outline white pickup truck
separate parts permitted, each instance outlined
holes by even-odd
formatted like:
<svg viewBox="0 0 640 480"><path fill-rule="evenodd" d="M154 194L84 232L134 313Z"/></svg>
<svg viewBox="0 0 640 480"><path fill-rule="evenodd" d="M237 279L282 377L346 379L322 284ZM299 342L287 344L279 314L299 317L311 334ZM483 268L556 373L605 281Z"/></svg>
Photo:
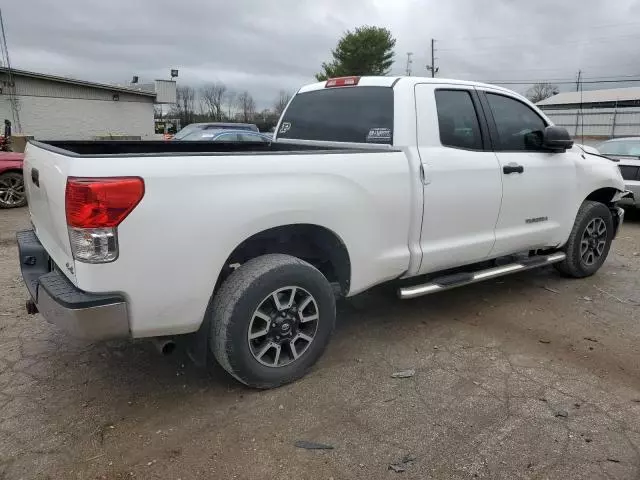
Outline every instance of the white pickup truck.
<svg viewBox="0 0 640 480"><path fill-rule="evenodd" d="M616 203L626 192L617 164L574 147L565 129L553 126L546 116L523 97L500 87L463 81L418 78L345 77L305 86L294 96L280 120L273 144L185 142L30 142L23 167L33 230L18 233L21 269L31 297L26 307L74 334L92 339L153 337L168 350L176 336L191 334L193 357L201 362L211 353L228 373L247 385L266 389L300 378L319 359L334 329L336 297L356 294L383 282L401 279L398 296L410 298L553 263L561 273L575 277L591 276L602 266L624 215Z"/></svg>

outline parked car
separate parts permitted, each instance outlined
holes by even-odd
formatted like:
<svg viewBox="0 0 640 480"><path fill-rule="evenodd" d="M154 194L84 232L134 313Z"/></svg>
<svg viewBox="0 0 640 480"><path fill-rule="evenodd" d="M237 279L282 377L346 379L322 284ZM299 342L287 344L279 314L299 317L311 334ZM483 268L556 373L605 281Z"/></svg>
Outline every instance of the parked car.
<svg viewBox="0 0 640 480"><path fill-rule="evenodd" d="M609 140L597 145L596 149L601 154L612 159L617 160L618 165L625 183L626 189L632 192L635 196L622 199L619 204L640 207L640 137L627 137Z"/></svg>
<svg viewBox="0 0 640 480"><path fill-rule="evenodd" d="M258 128L255 124L241 123L208 122L210 123L195 123L187 125L179 131L173 136L173 140L183 140L188 136L196 132L201 131L238 130L259 132Z"/></svg>
<svg viewBox="0 0 640 480"><path fill-rule="evenodd" d="M77 335L95 339L152 337L163 350L170 350L174 337L189 334L191 357L203 365L210 354L238 381L257 388L276 387L301 377L316 362L329 342L336 321L336 298L354 295L386 281L400 281L398 295L405 300L553 263L562 274L579 279L595 274L604 262L625 212L615 205L626 189L616 163L573 147L567 130L556 126L528 100L505 88L472 82L414 77L345 77L301 87L281 117L273 143L66 141L29 143L25 162L29 206L34 229L17 234L22 274L31 297L27 308ZM175 185L189 185L181 189L177 203Z"/></svg>
<svg viewBox="0 0 640 480"><path fill-rule="evenodd" d="M26 205L27 201L22 171L24 155L23 153L9 152L2 151L0 154L0 209L20 207Z"/></svg>
<svg viewBox="0 0 640 480"><path fill-rule="evenodd" d="M248 130L234 130L230 129L226 130L198 129L179 139L181 141L201 141L224 142L270 142L273 140L272 136Z"/></svg>

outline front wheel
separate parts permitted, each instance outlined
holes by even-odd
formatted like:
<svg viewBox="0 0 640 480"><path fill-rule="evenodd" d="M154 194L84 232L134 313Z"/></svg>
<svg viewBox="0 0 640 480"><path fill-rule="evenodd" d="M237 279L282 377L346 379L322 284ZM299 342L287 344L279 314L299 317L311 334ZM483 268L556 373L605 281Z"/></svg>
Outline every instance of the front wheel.
<svg viewBox="0 0 640 480"><path fill-rule="evenodd" d="M0 175L0 208L13 208L25 206L27 202L24 183L22 174L17 172L8 172Z"/></svg>
<svg viewBox="0 0 640 480"><path fill-rule="evenodd" d="M293 381L303 376L322 354L331 336L335 323L335 298L331 286L323 274L307 262L291 256L279 254L269 254L250 260L231 274L214 297L212 312L213 316L210 343L212 352L220 365L240 382L255 388L273 388Z"/></svg>
<svg viewBox="0 0 640 480"><path fill-rule="evenodd" d="M605 261L610 249L614 234L614 226L611 212L607 206L601 203L592 201L585 201L580 207L571 233L565 248L566 258L563 262L556 264L556 268L564 275L576 278L583 278L595 274Z"/></svg>

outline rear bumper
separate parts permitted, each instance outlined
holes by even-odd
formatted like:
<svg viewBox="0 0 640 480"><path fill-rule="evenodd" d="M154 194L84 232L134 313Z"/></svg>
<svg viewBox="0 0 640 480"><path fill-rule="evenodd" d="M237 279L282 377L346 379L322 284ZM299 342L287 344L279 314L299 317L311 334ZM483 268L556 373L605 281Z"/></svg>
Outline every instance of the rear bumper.
<svg viewBox="0 0 640 480"><path fill-rule="evenodd" d="M51 269L52 264L46 251L32 230L17 232L20 265L23 278L29 292L39 311L47 321L62 328L74 336L87 339L98 340L125 338L130 336L127 308L125 299L119 294L95 294L84 292L76 287L56 268Z"/></svg>

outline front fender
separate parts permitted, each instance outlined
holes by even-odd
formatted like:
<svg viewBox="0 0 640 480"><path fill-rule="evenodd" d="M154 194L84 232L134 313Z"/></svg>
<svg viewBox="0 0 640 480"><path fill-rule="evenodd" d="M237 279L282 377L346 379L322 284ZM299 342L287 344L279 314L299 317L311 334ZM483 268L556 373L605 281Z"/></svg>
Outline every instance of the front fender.
<svg viewBox="0 0 640 480"><path fill-rule="evenodd" d="M580 158L576 165L577 169L578 192L581 198L577 208L589 195L598 190L605 188L613 188L620 194L626 190L623 178L616 163L603 157L589 154L585 152L580 155ZM617 201L612 196L611 201Z"/></svg>

